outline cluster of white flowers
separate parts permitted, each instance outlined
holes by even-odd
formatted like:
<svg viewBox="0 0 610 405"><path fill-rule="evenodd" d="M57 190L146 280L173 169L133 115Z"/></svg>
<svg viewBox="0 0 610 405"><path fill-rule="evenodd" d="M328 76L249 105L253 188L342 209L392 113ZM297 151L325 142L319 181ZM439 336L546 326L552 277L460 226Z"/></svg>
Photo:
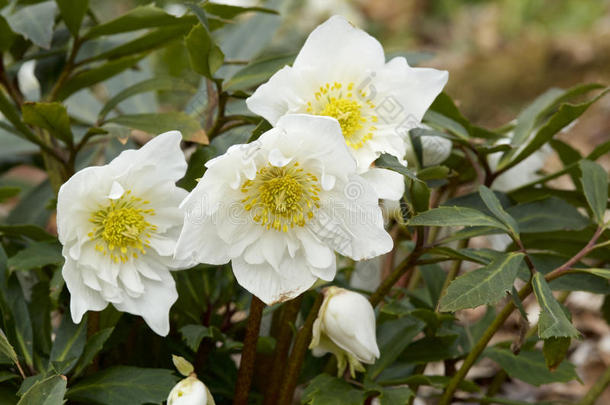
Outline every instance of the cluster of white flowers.
<svg viewBox="0 0 610 405"><path fill-rule="evenodd" d="M391 250L394 242L384 228L379 199L398 200L404 192L404 180L398 173L374 167L374 161L384 152L395 156L403 163L409 148L406 132L419 124L424 114L447 81L447 71L410 67L402 56L387 62L379 42L341 17L332 17L311 33L292 66L285 66L247 100L248 108L269 121L274 127L250 144L232 146L225 154L207 162L204 176L190 194L174 185L184 175L187 164L180 148L181 134L175 131L158 136L138 150L125 151L106 166L87 168L75 174L60 190L58 201L58 231L66 261L62 272L71 295L71 313L77 323L87 310L101 311L110 302L119 310L142 316L155 333L166 335L169 330L169 309L178 297L170 271L190 267L197 263L220 264L231 262L237 282L268 305L292 299L307 290L319 279L332 282L336 272L335 251L356 261L373 258ZM315 353L332 352L338 356L340 371L348 363L352 373L380 355L375 340L375 314L364 296L330 287L316 323L312 345ZM353 318L363 319L356 330L350 330ZM185 380L183 388L198 385Z"/></svg>

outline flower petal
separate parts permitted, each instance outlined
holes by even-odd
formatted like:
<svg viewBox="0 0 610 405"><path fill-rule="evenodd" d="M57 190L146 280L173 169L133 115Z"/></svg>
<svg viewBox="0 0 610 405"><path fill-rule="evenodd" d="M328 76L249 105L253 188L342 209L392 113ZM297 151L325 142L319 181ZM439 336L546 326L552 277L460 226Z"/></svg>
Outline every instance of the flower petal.
<svg viewBox="0 0 610 405"><path fill-rule="evenodd" d="M364 179L368 181L375 191L379 199L398 200L403 196L405 188L404 183L404 179L402 175L394 171L380 168L372 168L361 175Z"/></svg>
<svg viewBox="0 0 610 405"><path fill-rule="evenodd" d="M102 311L108 304L101 296L99 292L92 289L85 285L81 277L79 266L75 261L67 256L62 271L62 275L66 283L66 285L71 295L70 304L71 313L74 323L80 323L84 314L89 310L96 311Z"/></svg>

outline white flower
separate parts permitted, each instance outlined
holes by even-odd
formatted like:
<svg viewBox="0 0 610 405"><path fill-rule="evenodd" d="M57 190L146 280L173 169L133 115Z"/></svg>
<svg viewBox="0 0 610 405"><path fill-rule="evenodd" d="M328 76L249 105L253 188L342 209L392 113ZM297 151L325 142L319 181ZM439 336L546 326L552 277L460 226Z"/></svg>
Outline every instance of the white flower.
<svg viewBox="0 0 610 405"><path fill-rule="evenodd" d="M57 209L58 236L63 246L65 261L62 273L71 294L71 311L74 322L79 323L87 310L100 311L110 302L119 310L142 316L149 326L161 336L169 332L169 309L177 298L175 284L169 270L178 265L173 260L173 252L183 221L179 205L187 193L174 184L184 176L187 165L180 147L181 133L173 131L158 136L139 149L125 151L107 165L82 169L70 178L59 190Z"/></svg>
<svg viewBox="0 0 610 405"><path fill-rule="evenodd" d="M268 304L292 299L309 288L319 278L329 281L335 277L336 269L334 250L355 260L373 257L390 251L394 242L384 229L376 193L364 179L356 174L356 165L343 140L338 122L334 119L301 114L283 116L273 128L251 144L233 146L223 155L208 162L204 176L182 205L186 213L184 227L176 248L176 257L211 264L222 264L231 261L234 274L239 284Z"/></svg>
<svg viewBox="0 0 610 405"><path fill-rule="evenodd" d="M422 146L422 166L426 167L438 165L444 162L448 158L451 153L452 147L452 142L448 139L440 136L430 135L425 135L420 138Z"/></svg>
<svg viewBox="0 0 610 405"><path fill-rule="evenodd" d="M194 374L184 379L174 386L172 390L171 390L167 399L167 405L215 405L214 399L205 384L199 380Z"/></svg>
<svg viewBox="0 0 610 405"><path fill-rule="evenodd" d="M341 376L349 363L350 373L354 378L355 371L364 371L362 363L373 364L380 354L376 339L376 323L374 309L367 299L360 294L344 289L336 287L330 287L324 292L325 297L313 326L313 334L310 346L314 355L318 357L330 352L337 356L338 366L338 375Z"/></svg>
<svg viewBox="0 0 610 405"><path fill-rule="evenodd" d="M395 172L378 169L374 172L369 171L371 164L383 153L392 154L402 161L407 150L402 135L419 124L425 112L444 86L448 77L447 72L426 68L411 68L404 57L396 57L386 63L383 48L377 40L339 16L334 16L316 28L309 36L296 58L292 67L286 66L273 75L269 81L259 87L251 97L246 100L250 110L264 117L274 126L283 115L290 113L306 113L333 117L339 121L345 141L356 160L358 173L374 177L369 179L381 198L399 199L404 191L403 178Z"/></svg>

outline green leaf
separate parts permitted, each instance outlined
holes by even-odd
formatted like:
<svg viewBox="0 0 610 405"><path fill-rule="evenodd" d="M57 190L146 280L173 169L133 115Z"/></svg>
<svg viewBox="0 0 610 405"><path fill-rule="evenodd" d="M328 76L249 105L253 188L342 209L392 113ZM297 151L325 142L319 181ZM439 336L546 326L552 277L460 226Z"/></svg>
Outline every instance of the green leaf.
<svg viewBox="0 0 610 405"><path fill-rule="evenodd" d="M591 274L610 280L610 269L598 268L574 268L570 270L570 272L587 273Z"/></svg>
<svg viewBox="0 0 610 405"><path fill-rule="evenodd" d="M84 39L91 39L105 35L111 35L148 28L162 27L166 27L177 24L188 24L192 25L196 23L196 19L192 16L182 17L176 17L167 13L163 9L150 5L137 7L115 19L105 23L94 26L84 35Z"/></svg>
<svg viewBox="0 0 610 405"><path fill-rule="evenodd" d="M42 228L35 225L0 225L0 235L4 236L17 237L26 237L38 241L56 239L48 233Z"/></svg>
<svg viewBox="0 0 610 405"><path fill-rule="evenodd" d="M596 223L601 227L604 223L604 217L608 200L608 176L604 168L598 164L589 160L581 160L579 164L582 174L581 181L586 199L593 213L593 217Z"/></svg>
<svg viewBox="0 0 610 405"><path fill-rule="evenodd" d="M184 358L180 356L172 355L172 360L176 368L183 376L188 377L192 372L193 374L194 369L192 364Z"/></svg>
<svg viewBox="0 0 610 405"><path fill-rule="evenodd" d="M536 386L556 382L567 382L578 378L574 366L568 362L563 362L554 372L547 369L543 354L539 351L522 351L518 355L514 355L510 350L496 347L489 347L484 351L484 355L496 362L512 377Z"/></svg>
<svg viewBox="0 0 610 405"><path fill-rule="evenodd" d="M201 343L204 338L210 338L214 337L212 328L209 328L202 325L197 325L193 324L191 325L187 325L181 328L180 332L185 342L189 348L194 351L197 351Z"/></svg>
<svg viewBox="0 0 610 405"><path fill-rule="evenodd" d="M404 387L400 387L384 388L382 389L379 397L380 405L404 405L414 394L412 390L408 387L402 386Z"/></svg>
<svg viewBox="0 0 610 405"><path fill-rule="evenodd" d="M49 49L51 44L56 6L55 2L51 0L28 6L23 7L12 14L3 13L12 31L21 35L25 38L30 40L38 46L45 49Z"/></svg>
<svg viewBox="0 0 610 405"><path fill-rule="evenodd" d="M108 339L114 330L114 327L110 327L101 330L97 332L88 339L84 348L82 355L77 363L73 374L73 378L81 374L86 368L92 362L95 357L103 348L104 344Z"/></svg>
<svg viewBox="0 0 610 405"><path fill-rule="evenodd" d="M551 107L559 96L564 94L564 90L557 88L552 88L536 98L532 103L521 112L517 118L517 123L514 129L514 133L511 139L511 144L518 146L525 142L538 121L541 115Z"/></svg>
<svg viewBox="0 0 610 405"><path fill-rule="evenodd" d="M590 223L575 207L556 197L551 197L545 199L516 205L506 209L507 213L517 220L521 233L526 233L549 232L563 230L579 230L584 228Z"/></svg>
<svg viewBox="0 0 610 405"><path fill-rule="evenodd" d="M168 76L162 76L160 77L156 77L142 81L124 89L108 100L98 115L98 116L102 121L106 115L121 102L135 95L147 92L162 90L181 91L192 91L196 90L191 84L184 80Z"/></svg>
<svg viewBox="0 0 610 405"><path fill-rule="evenodd" d="M540 338L545 339L553 337L579 337L580 333L572 324L566 315L563 309L552 294L551 290L543 276L539 273L535 273L532 280L533 289L541 309L538 326L538 333Z"/></svg>
<svg viewBox="0 0 610 405"><path fill-rule="evenodd" d="M12 102L6 97L4 92L0 90L0 111L9 122L13 125L16 130L15 134L21 137L32 141L36 136L22 121L18 111Z"/></svg>
<svg viewBox="0 0 610 405"><path fill-rule="evenodd" d="M201 24L197 24L190 32L185 39L186 46L189 53L192 66L194 71L210 79L212 79L215 72L221 67L224 60L224 55L220 48L216 45L207 28Z"/></svg>
<svg viewBox="0 0 610 405"><path fill-rule="evenodd" d="M19 194L21 188L17 187L0 187L0 203L9 198L11 198Z"/></svg>
<svg viewBox="0 0 610 405"><path fill-rule="evenodd" d="M62 370L56 370L64 374L68 373L77 363L83 352L87 339L87 323L84 319L79 325L73 324L70 314L64 314L62 322L56 334L51 351L50 358L50 362L63 363Z"/></svg>
<svg viewBox="0 0 610 405"><path fill-rule="evenodd" d="M435 166L427 167L418 171L417 175L419 179L424 181L435 180L439 180L447 178L451 172L451 169L446 166L441 165Z"/></svg>
<svg viewBox="0 0 610 405"><path fill-rule="evenodd" d="M415 173L410 170L405 166L399 162L395 156L383 153L375 162L375 167L384 168L397 172L417 182L421 182L421 180L417 177Z"/></svg>
<svg viewBox="0 0 610 405"><path fill-rule="evenodd" d="M287 65L291 65L295 57L294 53L289 55L284 55L276 56L255 61L247 65L232 76L224 85L225 90L245 90L264 82L265 82L275 73L280 69Z"/></svg>
<svg viewBox="0 0 610 405"><path fill-rule="evenodd" d="M61 101L67 98L74 93L82 89L86 88L110 78L127 69L131 68L143 58L143 55L137 55L133 56L128 56L107 62L98 67L82 70L72 76L57 93L57 99Z"/></svg>
<svg viewBox="0 0 610 405"><path fill-rule="evenodd" d="M78 37L79 30L83 19L87 11L89 4L89 0L55 0L58 6L62 17L66 25L74 37Z"/></svg>
<svg viewBox="0 0 610 405"><path fill-rule="evenodd" d="M4 38L0 43L0 52L4 52L10 48L14 42L14 41L17 36L11 29L6 20L1 14L0 17L0 38Z"/></svg>
<svg viewBox="0 0 610 405"><path fill-rule="evenodd" d="M72 401L104 405L140 405L150 403L159 403L167 399L168 394L178 380L172 370L130 367L131 366L115 366L96 373L81 380L69 389L66 396Z"/></svg>
<svg viewBox="0 0 610 405"><path fill-rule="evenodd" d="M420 364L425 363L439 361L456 358L460 355L457 339L459 335L453 334L449 335L446 335L430 337L424 337L409 344L400 358L402 360L411 363L416 363Z"/></svg>
<svg viewBox="0 0 610 405"><path fill-rule="evenodd" d="M48 242L34 242L10 258L8 260L7 264L10 272L28 270L43 267L47 265L63 263L64 259L61 253L61 246L55 241Z"/></svg>
<svg viewBox="0 0 610 405"><path fill-rule="evenodd" d="M121 115L107 120L107 122L119 124L127 127L141 130L154 135L160 134L172 130L177 130L182 133L184 139L202 144L208 144L208 138L197 119L183 112L173 111L174 112L143 114L139 114Z"/></svg>
<svg viewBox="0 0 610 405"><path fill-rule="evenodd" d="M563 337L559 338L554 338L545 339L543 346L543 354L545 359L546 365L549 370L553 371L559 366L566 356L572 339Z"/></svg>
<svg viewBox="0 0 610 405"><path fill-rule="evenodd" d="M137 38L101 53L98 54L87 61L92 61L106 59L114 59L126 56L133 55L140 53L147 54L156 49L167 45L172 42L182 38L190 31L191 25L172 25L174 26L165 27L149 32Z"/></svg>
<svg viewBox="0 0 610 405"><path fill-rule="evenodd" d="M6 356L8 358L15 364L17 364L18 360L17 354L16 353L14 349L8 340L1 328L0 330L0 355Z"/></svg>
<svg viewBox="0 0 610 405"><path fill-rule="evenodd" d="M18 405L29 405L33 404L40 405L63 405L64 401L64 396L66 391L67 381L66 377L58 375L54 375L37 382L24 394L17 404Z"/></svg>
<svg viewBox="0 0 610 405"><path fill-rule="evenodd" d="M479 193L483 201L491 213L508 228L510 234L512 234L514 238L518 238L519 232L519 227L517 223L513 217L505 211L500 202L493 192L488 188L483 185L479 187Z"/></svg>
<svg viewBox="0 0 610 405"><path fill-rule="evenodd" d="M320 374L311 381L304 390L301 401L302 404L315 405L362 405L366 397L365 392L354 387L345 381L327 374Z"/></svg>
<svg viewBox="0 0 610 405"><path fill-rule="evenodd" d="M416 225L427 226L484 226L498 228L506 230L505 226L494 218L490 217L475 209L463 207L439 207L421 213L409 220L409 225L416 226Z"/></svg>
<svg viewBox="0 0 610 405"><path fill-rule="evenodd" d="M378 344L380 349L381 355L379 359L367 369L367 376L372 380L376 379L383 370L394 362L416 335L424 329L425 324L417 319L412 317L404 317L398 319L387 321L381 324L378 329Z"/></svg>
<svg viewBox="0 0 610 405"><path fill-rule="evenodd" d="M491 304L495 304L505 296L506 292L510 292L517 274L524 255L520 253L509 253L498 257L489 264L478 269L467 273L455 279L449 286L446 293L440 300L440 310L446 312L467 308L474 308L481 305Z"/></svg>
<svg viewBox="0 0 610 405"><path fill-rule="evenodd" d="M551 140L554 135L585 112L589 106L605 95L610 89L606 89L591 100L578 104L573 104L565 103L560 105L558 110L548 120L548 121L537 130L534 135L529 138L525 147L512 149L517 156L515 157L509 152L503 156L498 164L498 169L506 169L514 166L525 159L540 148L544 144ZM601 87L596 85L588 90Z"/></svg>
<svg viewBox="0 0 610 405"><path fill-rule="evenodd" d="M249 12L257 12L271 14L280 14L275 10L270 9L262 7L243 7L217 3L207 2L203 7L208 13L227 19L232 19L237 16L244 13Z"/></svg>
<svg viewBox="0 0 610 405"><path fill-rule="evenodd" d="M420 180L415 181L410 178L405 178L405 199L409 206L410 212L415 214L429 210L430 190L426 183Z"/></svg>

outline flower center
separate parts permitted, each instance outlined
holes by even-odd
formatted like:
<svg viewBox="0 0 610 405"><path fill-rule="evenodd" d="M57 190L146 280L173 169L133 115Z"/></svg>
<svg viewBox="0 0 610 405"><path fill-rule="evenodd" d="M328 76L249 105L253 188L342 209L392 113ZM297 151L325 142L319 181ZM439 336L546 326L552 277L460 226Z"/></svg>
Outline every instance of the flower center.
<svg viewBox="0 0 610 405"><path fill-rule="evenodd" d="M119 199L110 200L110 204L92 213L90 220L96 227L88 235L92 240L96 240L96 249L104 254L108 253L115 263L127 261L130 257L137 258L139 253L146 254L145 247L151 247L148 239L157 227L146 220L146 216L155 216L154 209L148 209L144 208L149 202L130 195L131 191L127 190Z"/></svg>
<svg viewBox="0 0 610 405"><path fill-rule="evenodd" d="M269 229L286 232L295 226L304 226L307 221L313 218L315 208L319 208L319 199L318 194L320 190L318 178L312 174L299 167L300 163L296 162L282 167L278 167L270 165L260 168L253 180L246 180L241 187L241 192L247 195L241 201L244 205L244 210L252 212L252 220Z"/></svg>
<svg viewBox="0 0 610 405"><path fill-rule="evenodd" d="M327 83L319 88L315 95L315 101L308 101L306 111L313 114L332 117L338 120L344 137L348 146L354 149L359 149L369 140L373 137L373 133L377 128L372 124L377 122L378 118L374 113L375 106L367 97L366 93L362 90L358 91L353 89L355 83L350 83L346 86L340 83L336 82L332 84Z"/></svg>

